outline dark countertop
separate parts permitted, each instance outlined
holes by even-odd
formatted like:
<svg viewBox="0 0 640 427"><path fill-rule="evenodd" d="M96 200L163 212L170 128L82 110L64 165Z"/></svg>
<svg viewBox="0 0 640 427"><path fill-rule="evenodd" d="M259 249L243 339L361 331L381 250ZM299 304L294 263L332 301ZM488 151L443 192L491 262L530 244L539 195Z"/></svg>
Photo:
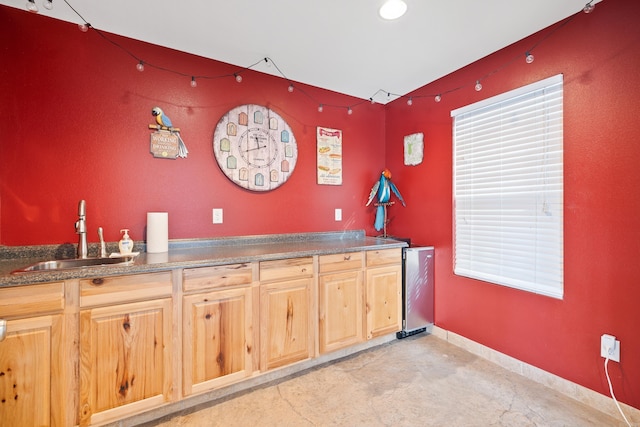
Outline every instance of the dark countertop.
<svg viewBox="0 0 640 427"><path fill-rule="evenodd" d="M387 238L365 236L363 229L352 231L229 237L209 239L170 240L168 253L151 254L144 252L145 246L143 242L135 242L134 251L140 251L133 264L87 267L63 270L53 270L12 274L14 270L42 261L73 257L75 245L52 245L25 247L0 247L0 287L5 287L91 277L95 277L163 271L181 268L201 267L308 256L381 249L406 247L407 243ZM97 253L97 244L92 244L89 248L89 255ZM117 251L115 244L109 243L107 252Z"/></svg>

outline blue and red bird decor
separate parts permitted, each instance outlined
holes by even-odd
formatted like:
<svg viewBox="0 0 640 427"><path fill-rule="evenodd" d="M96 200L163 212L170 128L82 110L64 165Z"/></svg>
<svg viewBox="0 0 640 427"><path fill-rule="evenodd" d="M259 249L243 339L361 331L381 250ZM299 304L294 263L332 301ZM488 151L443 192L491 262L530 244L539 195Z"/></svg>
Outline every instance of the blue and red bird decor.
<svg viewBox="0 0 640 427"><path fill-rule="evenodd" d="M148 125L150 129L157 129L151 136L151 148L150 150L154 157L174 159L177 157L186 158L189 153L184 142L181 137L179 128L173 127L172 121L163 111L160 107L154 107L151 112L155 119L156 123Z"/></svg>
<svg viewBox="0 0 640 427"><path fill-rule="evenodd" d="M396 202L391 201L391 192L393 192L402 204L404 207L406 204L398 189L392 181L391 178L391 173L388 169L384 169L381 174L379 180L375 182L371 190L366 206L369 206L377 194L377 203L374 205L377 206L374 226L377 231L384 230L383 237L387 237L387 232L386 228L388 220L387 217L387 208Z"/></svg>

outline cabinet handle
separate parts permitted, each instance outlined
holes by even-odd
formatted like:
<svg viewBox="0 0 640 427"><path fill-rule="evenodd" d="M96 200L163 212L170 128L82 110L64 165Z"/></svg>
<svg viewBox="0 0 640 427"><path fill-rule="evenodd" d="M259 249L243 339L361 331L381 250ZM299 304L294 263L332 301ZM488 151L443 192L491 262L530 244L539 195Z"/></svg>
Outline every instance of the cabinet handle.
<svg viewBox="0 0 640 427"><path fill-rule="evenodd" d="M91 283L96 286L100 286L100 285L104 284L104 279L102 278L94 278Z"/></svg>
<svg viewBox="0 0 640 427"><path fill-rule="evenodd" d="M349 256L344 256L344 261L349 261L351 259L351 255L347 255Z"/></svg>
<svg viewBox="0 0 640 427"><path fill-rule="evenodd" d="M6 320L4 319L0 319L0 342L5 340L4 339L6 338L7 324Z"/></svg>

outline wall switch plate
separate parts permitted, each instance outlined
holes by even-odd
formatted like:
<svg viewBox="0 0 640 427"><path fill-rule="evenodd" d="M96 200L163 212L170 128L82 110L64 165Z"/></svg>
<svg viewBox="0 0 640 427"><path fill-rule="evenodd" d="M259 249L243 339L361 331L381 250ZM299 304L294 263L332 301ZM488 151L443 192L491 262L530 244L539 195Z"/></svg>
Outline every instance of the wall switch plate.
<svg viewBox="0 0 640 427"><path fill-rule="evenodd" d="M214 208L212 213L213 215L213 224L222 224L223 222L223 209L219 208Z"/></svg>
<svg viewBox="0 0 640 427"><path fill-rule="evenodd" d="M335 210L335 221L342 221L342 210L338 208L336 209Z"/></svg>
<svg viewBox="0 0 640 427"><path fill-rule="evenodd" d="M615 336L607 334L603 334L601 337L601 357L606 358L612 361L620 362L620 341L615 339Z"/></svg>

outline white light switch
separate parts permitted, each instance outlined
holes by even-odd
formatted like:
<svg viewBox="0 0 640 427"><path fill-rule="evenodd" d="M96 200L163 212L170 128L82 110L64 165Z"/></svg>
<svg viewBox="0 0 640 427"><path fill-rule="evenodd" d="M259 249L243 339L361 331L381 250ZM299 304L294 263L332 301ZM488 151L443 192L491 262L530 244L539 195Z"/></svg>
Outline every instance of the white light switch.
<svg viewBox="0 0 640 427"><path fill-rule="evenodd" d="M213 224L222 224L223 222L223 209L219 208L214 208L213 211Z"/></svg>
<svg viewBox="0 0 640 427"><path fill-rule="evenodd" d="M342 221L342 210L338 208L336 209L335 210L335 221Z"/></svg>

